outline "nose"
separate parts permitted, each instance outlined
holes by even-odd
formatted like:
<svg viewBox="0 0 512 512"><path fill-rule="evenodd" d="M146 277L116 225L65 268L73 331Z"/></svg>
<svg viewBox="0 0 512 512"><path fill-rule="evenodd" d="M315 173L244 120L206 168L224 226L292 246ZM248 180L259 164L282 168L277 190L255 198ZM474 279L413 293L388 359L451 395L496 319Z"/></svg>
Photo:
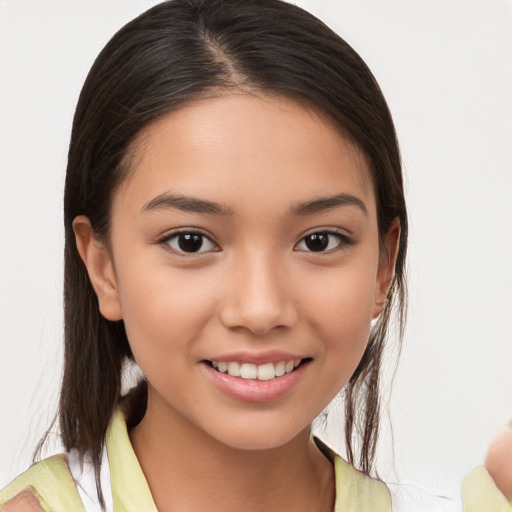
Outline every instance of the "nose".
<svg viewBox="0 0 512 512"><path fill-rule="evenodd" d="M221 302L220 319L224 326L231 329L237 328L246 329L257 335L263 335L277 328L290 328L297 322L298 312L291 291L291 287L275 258L252 254L251 256L242 257L233 265L226 289L226 294Z"/></svg>

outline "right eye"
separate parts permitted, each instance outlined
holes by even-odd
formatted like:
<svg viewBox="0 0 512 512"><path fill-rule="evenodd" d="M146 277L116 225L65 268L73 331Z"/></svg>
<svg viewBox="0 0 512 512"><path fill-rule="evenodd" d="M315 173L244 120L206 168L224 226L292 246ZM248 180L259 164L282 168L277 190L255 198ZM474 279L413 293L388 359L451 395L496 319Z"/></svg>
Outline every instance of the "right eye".
<svg viewBox="0 0 512 512"><path fill-rule="evenodd" d="M205 235L199 232L194 232L178 232L165 237L161 242L168 245L175 252L188 254L201 253L215 251L217 248L216 244Z"/></svg>

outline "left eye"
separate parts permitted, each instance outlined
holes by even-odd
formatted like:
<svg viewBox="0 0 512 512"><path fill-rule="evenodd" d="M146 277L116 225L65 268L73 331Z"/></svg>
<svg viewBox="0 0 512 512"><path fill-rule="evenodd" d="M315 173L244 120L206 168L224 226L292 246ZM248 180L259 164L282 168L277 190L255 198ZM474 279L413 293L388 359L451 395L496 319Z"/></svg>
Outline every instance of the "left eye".
<svg viewBox="0 0 512 512"><path fill-rule="evenodd" d="M296 246L297 250L312 252L326 252L336 248L342 245L344 241L343 236L338 233L328 232L317 232L306 236Z"/></svg>
<svg viewBox="0 0 512 512"><path fill-rule="evenodd" d="M207 237L201 233L195 232L179 232L167 237L163 242L167 244L170 248L179 253L201 253L211 251L216 249L216 245Z"/></svg>

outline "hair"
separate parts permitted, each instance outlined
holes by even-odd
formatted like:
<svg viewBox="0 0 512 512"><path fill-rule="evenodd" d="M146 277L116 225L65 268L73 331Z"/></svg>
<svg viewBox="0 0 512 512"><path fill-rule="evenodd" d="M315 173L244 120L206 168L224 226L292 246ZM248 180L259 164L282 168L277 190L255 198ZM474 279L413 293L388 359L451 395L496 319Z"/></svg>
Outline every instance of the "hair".
<svg viewBox="0 0 512 512"><path fill-rule="evenodd" d="M376 196L380 242L398 217L401 230L394 277L385 307L372 329L366 350L356 370L344 388L345 412L345 440L348 461L368 474L372 473L379 427L380 407L379 377L387 333L393 313L397 314L401 344L406 307L405 260L408 230L399 150L391 114L377 82L360 56L341 38L323 23L302 9L279 0L173 0L158 4L130 22L115 34L96 59L81 91L74 118L69 150L64 202L65 222L65 267L64 290L65 334L64 370L58 414L62 440L66 449L76 448L81 454L88 453L97 471L100 466L106 431L113 412L121 399L121 381L123 365L132 356L123 323L107 321L99 312L98 301L76 247L72 223L77 215L86 215L90 220L95 236L108 240L112 196L130 171L130 152L140 132L160 118L198 99L232 91L260 92L288 97L318 112L337 126L367 157ZM144 384L136 390L143 402L146 391ZM98 470L97 485L101 497Z"/></svg>

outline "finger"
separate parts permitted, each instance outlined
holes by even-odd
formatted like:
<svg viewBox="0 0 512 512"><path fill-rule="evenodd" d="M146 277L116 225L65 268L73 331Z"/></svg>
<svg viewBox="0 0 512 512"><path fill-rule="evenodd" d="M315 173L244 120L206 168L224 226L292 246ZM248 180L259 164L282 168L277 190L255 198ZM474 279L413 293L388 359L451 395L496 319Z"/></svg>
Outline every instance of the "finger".
<svg viewBox="0 0 512 512"><path fill-rule="evenodd" d="M32 492L28 491L23 491L11 500L2 508L2 512L42 512L42 510L37 499Z"/></svg>
<svg viewBox="0 0 512 512"><path fill-rule="evenodd" d="M494 480L497 486L508 499L512 499L512 429L507 429L500 434L492 443L490 447L485 461L485 465L488 471Z"/></svg>

